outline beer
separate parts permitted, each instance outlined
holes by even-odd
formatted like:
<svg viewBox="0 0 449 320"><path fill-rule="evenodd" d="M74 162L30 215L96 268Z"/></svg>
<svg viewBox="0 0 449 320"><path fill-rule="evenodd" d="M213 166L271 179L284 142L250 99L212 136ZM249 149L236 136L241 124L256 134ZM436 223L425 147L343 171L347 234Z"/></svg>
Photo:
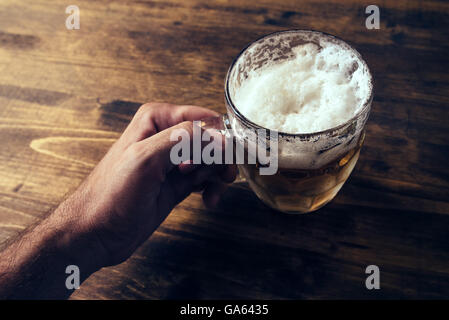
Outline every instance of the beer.
<svg viewBox="0 0 449 320"><path fill-rule="evenodd" d="M304 213L314 211L320 208L333 199L348 178L354 167L358 159L363 142L364 134L363 134L357 146L340 157L320 168L316 169L301 169L279 168L275 175L259 175L259 165L244 164L239 166L239 170L246 178L251 188L262 201L272 207L281 211L291 213Z"/></svg>
<svg viewBox="0 0 449 320"><path fill-rule="evenodd" d="M226 97L229 120L235 135L244 140L247 132L259 127L276 131L279 135L277 151L278 171L273 175L260 175L260 164L245 164L239 165L240 172L246 179L252 189L263 202L280 211L295 213L304 213L316 210L332 200L341 188L351 173L358 159L364 138L364 126L368 116L372 99L372 79L367 66L357 51L341 40L319 32L297 30L276 33L265 37L253 43L235 60L228 73L226 84Z"/></svg>

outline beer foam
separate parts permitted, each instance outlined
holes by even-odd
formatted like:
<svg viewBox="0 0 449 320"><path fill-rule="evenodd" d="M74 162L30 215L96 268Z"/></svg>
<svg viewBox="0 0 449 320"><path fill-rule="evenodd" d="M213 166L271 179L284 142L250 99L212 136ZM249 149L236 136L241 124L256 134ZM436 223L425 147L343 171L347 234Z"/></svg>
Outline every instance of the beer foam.
<svg viewBox="0 0 449 320"><path fill-rule="evenodd" d="M369 71L356 52L349 47L321 38L319 43L311 42L301 44L293 48L291 58L278 62L270 62L258 69L249 71L247 77L235 91L233 99L238 110L251 121L265 128L287 133L311 133L329 129L344 123L356 115L370 96L371 87Z"/></svg>
<svg viewBox="0 0 449 320"><path fill-rule="evenodd" d="M341 40L329 35L314 31L295 30L276 33L257 40L244 50L229 71L226 86L226 93L239 113L260 126L281 132L278 139L277 160L280 168L305 169L316 169L323 168L358 146L363 136L363 129L369 114L369 108L363 108L369 104L372 96L372 78L366 64L357 51ZM251 125L241 121L228 108L228 114L234 134L242 140L252 140L248 132L253 130ZM355 116L357 116L351 124L340 126ZM317 132L333 129L322 134ZM287 135L281 133L299 134Z"/></svg>

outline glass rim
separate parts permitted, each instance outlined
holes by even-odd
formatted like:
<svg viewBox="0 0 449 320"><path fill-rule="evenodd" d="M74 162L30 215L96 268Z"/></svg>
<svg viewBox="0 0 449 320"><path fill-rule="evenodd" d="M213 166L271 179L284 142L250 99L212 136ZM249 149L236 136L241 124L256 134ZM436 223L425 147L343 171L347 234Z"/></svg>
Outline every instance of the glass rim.
<svg viewBox="0 0 449 320"><path fill-rule="evenodd" d="M290 29L288 30L278 31L267 34L260 37L246 45L233 60L227 72L225 80L225 99L227 103L231 108L236 116L243 122L248 125L257 129L263 129L273 131L278 133L278 135L289 137L294 137L309 138L326 134L331 134L337 132L351 124L361 116L367 112L369 112L373 98L374 88L373 78L370 70L367 64L358 51L351 45L342 39L329 33L308 29ZM369 79L368 77L369 94L358 112L352 117L343 123L328 129L307 133L289 133L266 128L253 122L243 115L234 104L231 98L229 90L229 85L230 75L239 59L248 49L261 40L275 36L279 34L292 33L305 33L313 33L327 37L333 38L340 42L347 45L356 55L368 72Z"/></svg>

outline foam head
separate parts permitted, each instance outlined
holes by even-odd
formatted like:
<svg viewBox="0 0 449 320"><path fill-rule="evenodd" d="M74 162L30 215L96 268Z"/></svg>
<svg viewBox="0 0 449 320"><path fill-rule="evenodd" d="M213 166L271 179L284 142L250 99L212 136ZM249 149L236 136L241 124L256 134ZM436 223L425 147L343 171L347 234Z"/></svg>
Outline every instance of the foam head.
<svg viewBox="0 0 449 320"><path fill-rule="evenodd" d="M247 77L235 92L234 102L240 112L246 117L257 124L266 128L289 133L309 133L321 131L335 127L345 122L351 118L359 111L369 94L369 74L367 69L355 52L348 46L324 37L316 39L312 39L291 47L291 52L286 60L271 60L269 51L264 52L262 58L267 58L267 63L257 69L249 70Z"/></svg>
<svg viewBox="0 0 449 320"><path fill-rule="evenodd" d="M360 113L370 102L372 91L372 79L367 66L357 51L343 41L329 35L312 31L290 31L270 35L255 42L245 49L234 63L228 74L226 92L235 109L245 118L259 126L289 134L289 138L279 138L279 161L281 167L302 168L317 168L331 161L355 145L369 113L369 108L364 114ZM331 134L327 133L327 138L315 133L341 126L356 117L354 124L355 130L348 134L342 129ZM232 116L231 123L237 134L244 126ZM309 135L306 139L304 134Z"/></svg>

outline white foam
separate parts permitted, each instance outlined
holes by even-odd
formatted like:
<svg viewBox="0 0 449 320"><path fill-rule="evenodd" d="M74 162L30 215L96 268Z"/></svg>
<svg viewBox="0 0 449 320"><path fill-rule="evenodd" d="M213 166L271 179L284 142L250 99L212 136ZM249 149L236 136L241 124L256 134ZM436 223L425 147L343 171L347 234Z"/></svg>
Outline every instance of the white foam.
<svg viewBox="0 0 449 320"><path fill-rule="evenodd" d="M250 71L247 78L235 92L234 102L240 112L250 120L266 128L288 133L311 133L321 131L335 127L345 122L354 116L366 101L370 92L369 73L367 69L355 53L349 46L345 47L332 42L322 40L319 45L315 43L306 43L293 48L293 57L278 63L272 63L255 70Z"/></svg>
<svg viewBox="0 0 449 320"><path fill-rule="evenodd" d="M244 51L230 71L228 82L229 93L236 108L247 118L263 127L287 133L313 133L333 128L346 122L358 113L360 115L353 123L329 134L293 135L280 135L278 142L278 158L279 168L316 169L323 167L357 146L369 113L369 109L360 110L369 101L372 91L372 78L365 63L357 52L341 40L318 32L310 31L294 31L274 34L255 42ZM235 135L241 139L246 140L252 137L246 133L250 127L236 119L232 112L227 112Z"/></svg>

